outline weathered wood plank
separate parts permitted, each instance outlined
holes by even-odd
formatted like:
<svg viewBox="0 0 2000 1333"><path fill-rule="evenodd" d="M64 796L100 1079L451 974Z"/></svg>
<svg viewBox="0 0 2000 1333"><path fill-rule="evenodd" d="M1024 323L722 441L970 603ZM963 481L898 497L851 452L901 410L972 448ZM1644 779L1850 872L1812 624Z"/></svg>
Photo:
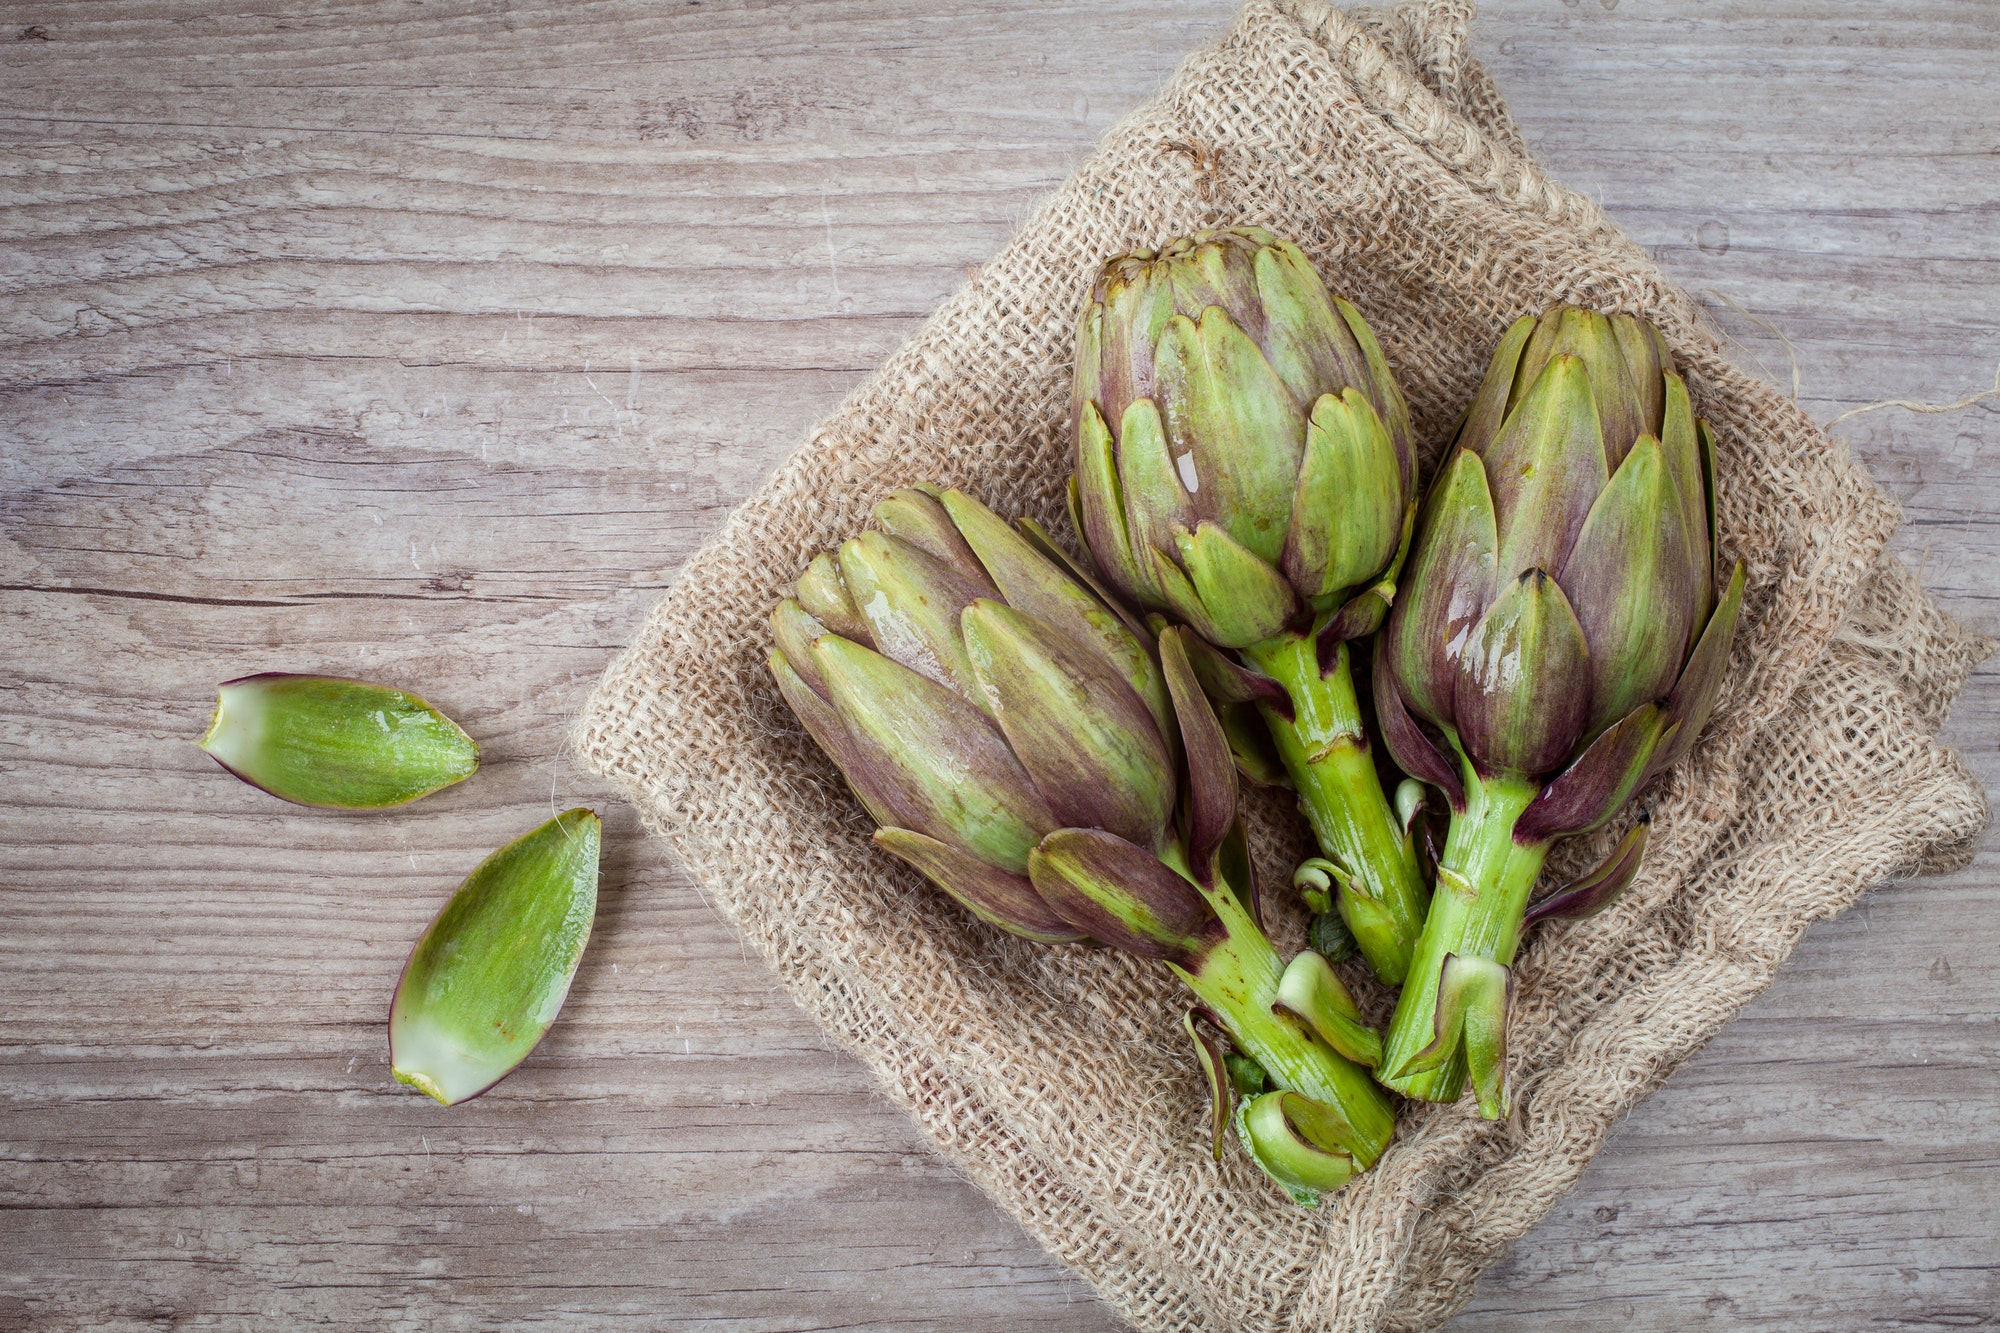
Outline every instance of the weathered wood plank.
<svg viewBox="0 0 2000 1333"><path fill-rule="evenodd" d="M836 399L991 251L1102 130L1229 17L1227 0L1062 4L335 4L304 12L120 2L10 5L0 45L0 813L0 1155L0 1327L229 1326L843 1328L908 1325L1111 1328L1110 1315L935 1159L853 1063L830 1049L622 808L559 757L568 717L681 561ZM2000 860L1888 892L1813 932L1774 990L1622 1128L1576 1192L1485 1283L1461 1326L1940 1326L1997 1317ZM1786 331L1815 417L1890 395L1947 400L1992 379L2000 212L2000 18L1987 6L1673 0L1651 4L1492 3L1479 37L1535 147L1698 290L1713 289ZM408 942L482 852L578 800L609 816L600 930L563 1020L528 1065L486 1100L436 1109L390 1083L379 1020ZM192 746L219 678L285 665L370 675L419 686L481 738L480 777L394 818L347 818L285 809L219 774ZM1881 412L1842 428L1911 513L1902 544L1954 611L1994 631L1992 405L1947 418ZM1988 782L1999 776L2000 672L1982 669L1950 729ZM1787 382L1785 348L1717 298L1718 321Z"/></svg>

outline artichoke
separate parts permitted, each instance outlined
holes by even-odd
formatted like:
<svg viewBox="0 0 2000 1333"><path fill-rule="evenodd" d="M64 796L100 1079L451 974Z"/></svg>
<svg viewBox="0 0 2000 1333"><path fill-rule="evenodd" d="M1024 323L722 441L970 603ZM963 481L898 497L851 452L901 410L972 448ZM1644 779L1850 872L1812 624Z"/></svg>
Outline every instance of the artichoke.
<svg viewBox="0 0 2000 1333"><path fill-rule="evenodd" d="M1201 638L1189 647L1247 773L1293 786L1327 860L1316 863L1339 882L1339 912L1376 973L1392 984L1403 980L1429 896L1410 834L1383 797L1354 685L1349 642L1375 633L1387 615L1415 515L1417 467L1408 409L1371 330L1353 305L1330 296L1301 250L1257 227L1204 232L1106 262L1080 319L1072 410L1077 453L1071 516L1105 581L1126 599L1185 624Z"/></svg>
<svg viewBox="0 0 2000 1333"><path fill-rule="evenodd" d="M1740 560L1717 595L1714 444L1657 329L1633 317L1560 306L1507 332L1427 499L1400 596L1377 649L1374 694L1383 739L1403 770L1442 789L1453 810L1434 897L1394 1019L1381 1071L1388 1085L1425 1100L1455 1101L1469 1072L1484 1116L1506 1114L1506 1025L1512 962L1526 921L1601 911L1637 874L1648 828L1643 818L1595 872L1529 908L1528 899L1553 840L1600 826L1647 782L1686 754L1710 717L1736 631L1745 578Z"/></svg>
<svg viewBox="0 0 2000 1333"><path fill-rule="evenodd" d="M1014 529L959 491L898 490L875 509L873 527L814 560L773 614L770 668L784 698L879 826L873 838L990 924L1042 943L1096 941L1168 964L1201 1001L1186 1023L1212 1094L1216 1152L1230 1111L1231 1069L1254 1061L1272 1083L1238 1118L1239 1136L1266 1172L1302 1196L1336 1187L1378 1158L1394 1128L1386 1096L1364 1068L1381 1050L1323 957L1307 951L1285 966L1260 927L1228 746L1175 630L1158 641L1106 599L1032 523ZM1195 1013L1228 1041L1195 1027Z"/></svg>

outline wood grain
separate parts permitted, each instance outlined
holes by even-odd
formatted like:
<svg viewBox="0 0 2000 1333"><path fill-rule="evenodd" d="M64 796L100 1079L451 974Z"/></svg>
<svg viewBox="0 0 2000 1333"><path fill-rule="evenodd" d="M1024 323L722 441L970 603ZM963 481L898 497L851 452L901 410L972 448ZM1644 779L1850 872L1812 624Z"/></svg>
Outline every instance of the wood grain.
<svg viewBox="0 0 2000 1333"><path fill-rule="evenodd" d="M1230 17L1229 0L730 3L338 3L306 8L6 1L0 14L0 976L0 1328L206 1327L847 1329L903 1326L1112 1329L1112 1316L944 1165L807 1022L611 795L560 758L569 717L680 563L821 415L998 244L1103 130ZM1930 0L1885 9L1859 0L1509 0L1489 5L1478 37L1536 150L1714 303L1745 357L1790 385L1786 347L1720 297L1785 331L1814 417L1891 395L1945 400L1990 382L2000 355L2000 9ZM1579 1187L1484 1283L1458 1328L1932 1328L2000 1324L2000 857L1989 847L1966 873L1884 890L1811 934L1775 988L1621 1129ZM447 1111L392 1084L379 1023L408 943L482 852L578 801L608 816L599 932L563 1018L530 1063L491 1096ZM419 688L482 740L478 778L391 818L298 812L234 783L194 749L218 679L274 667L364 675ZM1908 509L1901 545L1954 613L1994 632L2000 405L1943 416L1878 412L1841 429ZM1983 667L1949 728L1988 783L2000 775L2000 672Z"/></svg>

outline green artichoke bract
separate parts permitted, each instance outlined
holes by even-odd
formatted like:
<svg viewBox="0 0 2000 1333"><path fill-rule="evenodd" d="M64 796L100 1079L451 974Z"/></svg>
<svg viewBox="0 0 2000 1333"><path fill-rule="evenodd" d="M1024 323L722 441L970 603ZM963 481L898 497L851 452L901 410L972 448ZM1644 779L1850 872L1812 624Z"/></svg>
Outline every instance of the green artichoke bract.
<svg viewBox="0 0 2000 1333"><path fill-rule="evenodd" d="M1301 250L1258 227L1204 232L1106 262L1079 322L1073 405L1077 466L1071 487L1073 519L1105 580L1121 595L1194 629L1196 666L1218 705L1244 771L1265 781L1289 780L1335 874L1340 913L1377 975L1401 983L1429 897L1410 834L1383 798L1352 679L1349 642L1375 633L1388 613L1414 520L1417 466L1407 406L1371 330L1353 305L1330 296Z"/></svg>
<svg viewBox="0 0 2000 1333"><path fill-rule="evenodd" d="M1051 944L1092 939L1169 965L1198 996L1201 1014L1269 1076L1279 1101L1243 1130L1244 1144L1272 1176L1303 1197L1334 1188L1378 1158L1394 1128L1387 1099L1358 1061L1379 1058L1379 1044L1322 958L1308 951L1284 966L1260 926L1228 745L1194 675L1179 629L1158 641L1107 598L1031 523L1016 529L959 491L896 491L875 510L874 527L813 562L774 613L770 668L786 701L878 824L875 842L924 874L987 923ZM1231 1103L1231 1051L1188 1022L1216 1109L1217 1151Z"/></svg>
<svg viewBox="0 0 2000 1333"><path fill-rule="evenodd" d="M1483 1115L1506 1114L1506 1023L1513 960L1525 921L1583 916L1606 907L1637 875L1648 827L1643 819L1595 872L1529 908L1528 898L1553 840L1600 826L1650 779L1685 756L1710 716L1735 635L1745 580L1741 561L1717 590L1713 442L1657 329L1636 318L1561 306L1509 329L1426 502L1401 594L1376 653L1375 698L1383 739L1403 769L1443 790L1453 810L1432 905L1392 1025L1380 1076L1392 1087L1425 1100L1455 1101L1470 1073Z"/></svg>
<svg viewBox="0 0 2000 1333"><path fill-rule="evenodd" d="M423 699L393 688L362 681L273 672L223 682L211 725L198 744L228 772L249 784L295 804L344 809L381 809L405 804L465 779L478 768L478 747L462 729Z"/></svg>
<svg viewBox="0 0 2000 1333"><path fill-rule="evenodd" d="M480 1095L517 1067L542 1039L562 1008L591 932L597 900L601 823L591 809L571 809L488 856L467 878L414 946L392 1000L389 1030L394 1077L449 1106Z"/></svg>

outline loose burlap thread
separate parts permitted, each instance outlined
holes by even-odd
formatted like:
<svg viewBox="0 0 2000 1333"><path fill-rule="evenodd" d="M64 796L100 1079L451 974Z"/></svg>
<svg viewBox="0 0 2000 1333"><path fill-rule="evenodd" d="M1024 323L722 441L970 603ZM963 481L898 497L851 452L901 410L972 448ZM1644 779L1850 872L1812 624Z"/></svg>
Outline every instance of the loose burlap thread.
<svg viewBox="0 0 2000 1333"><path fill-rule="evenodd" d="M592 697L577 737L585 761L620 785L697 881L757 945L801 1005L868 1066L943 1153L1134 1325L1150 1330L1428 1329L1463 1303L1479 1273L1569 1190L1611 1126L1766 986L1804 929L1885 879L1959 865L1988 819L1981 788L1934 733L1987 643L1942 615L1885 545L1898 519L1894 504L1787 400L1728 365L1702 312L1587 200L1552 183L1532 161L1489 76L1466 52L1471 4L1442 0L1345 15L1312 0L1251 0L1232 29L1122 123L995 257L830 417L694 558ZM813 554L852 534L891 487L936 480L1062 531L1073 318L1102 257L1204 226L1255 222L1296 240L1371 321L1405 387L1423 441L1440 448L1507 322L1560 300L1644 314L1662 327L1719 442L1721 547L1750 563L1746 610L1723 698L1704 743L1649 794L1655 822L1644 873L1603 917L1535 933L1519 957L1511 1119L1482 1122L1470 1105L1404 1107L1397 1142L1374 1169L1314 1211L1299 1209L1233 1151L1218 1165L1205 1152L1204 1090L1177 1024L1186 1000L1165 970L1108 951L1034 946L987 928L867 843L868 821L781 703L765 672L768 611ZM1267 791L1250 802L1260 866L1279 877L1302 848L1296 819ZM1561 849L1557 870L1599 851L1617 828ZM1277 924L1282 948L1299 945L1295 909Z"/></svg>

